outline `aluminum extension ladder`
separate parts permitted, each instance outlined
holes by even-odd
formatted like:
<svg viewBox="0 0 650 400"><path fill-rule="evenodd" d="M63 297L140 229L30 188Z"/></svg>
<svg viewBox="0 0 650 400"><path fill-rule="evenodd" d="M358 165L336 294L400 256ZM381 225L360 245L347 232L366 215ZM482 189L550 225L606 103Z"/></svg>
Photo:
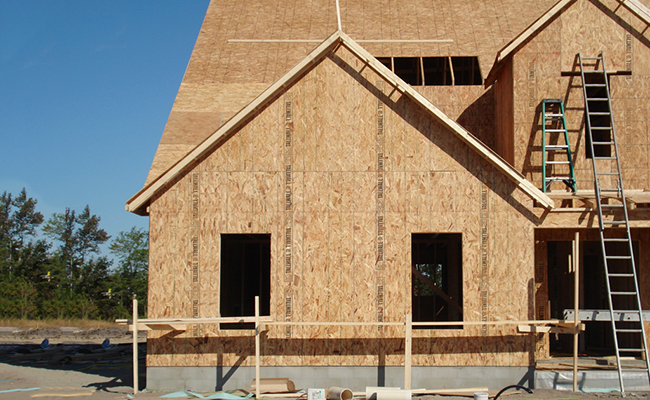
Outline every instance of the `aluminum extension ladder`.
<svg viewBox="0 0 650 400"><path fill-rule="evenodd" d="M630 234L629 220L614 125L608 79L603 52L598 57L584 57L578 54L585 104L586 134L588 146L591 155L594 175L595 200L597 205L599 228L609 306L621 393L625 395L624 377L626 372L646 371L650 384L650 359L648 352L632 242ZM621 364L621 354L625 356L641 357L645 359L645 369L633 368L624 368ZM634 321L615 320L614 315L621 312L632 314ZM605 219L604 215L614 217Z"/></svg>
<svg viewBox="0 0 650 400"><path fill-rule="evenodd" d="M544 99L542 102L542 159L543 193L548 190L553 182L564 182L572 192L576 192L576 183L574 169L568 135L566 124L564 107L561 99ZM548 138L548 134L557 134L564 137L564 144L547 144ZM565 168L560 172L557 166L564 165L569 168Z"/></svg>

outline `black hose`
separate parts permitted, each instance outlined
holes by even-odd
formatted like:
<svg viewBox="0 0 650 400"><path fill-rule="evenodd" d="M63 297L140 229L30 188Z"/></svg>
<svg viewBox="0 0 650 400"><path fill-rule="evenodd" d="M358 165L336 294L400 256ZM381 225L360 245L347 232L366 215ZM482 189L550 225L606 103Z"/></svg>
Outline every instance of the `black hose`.
<svg viewBox="0 0 650 400"><path fill-rule="evenodd" d="M530 389L520 385L510 385L500 390L494 398L494 400L497 400L502 393L509 389L513 388L522 389L531 394L534 392Z"/></svg>

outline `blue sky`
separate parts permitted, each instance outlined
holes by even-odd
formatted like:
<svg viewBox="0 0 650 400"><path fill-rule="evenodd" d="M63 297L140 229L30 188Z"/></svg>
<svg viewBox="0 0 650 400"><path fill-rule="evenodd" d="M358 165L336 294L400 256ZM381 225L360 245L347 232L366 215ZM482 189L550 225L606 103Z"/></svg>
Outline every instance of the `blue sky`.
<svg viewBox="0 0 650 400"><path fill-rule="evenodd" d="M29 196L38 199L38 209L48 219L54 212L63 213L66 207L80 211L87 205L102 219L100 226L113 236L134 226L148 228L148 219L124 211L124 202L140 189L143 185L207 9L209 0L0 0L0 193L6 191L16 194L25 186Z"/></svg>

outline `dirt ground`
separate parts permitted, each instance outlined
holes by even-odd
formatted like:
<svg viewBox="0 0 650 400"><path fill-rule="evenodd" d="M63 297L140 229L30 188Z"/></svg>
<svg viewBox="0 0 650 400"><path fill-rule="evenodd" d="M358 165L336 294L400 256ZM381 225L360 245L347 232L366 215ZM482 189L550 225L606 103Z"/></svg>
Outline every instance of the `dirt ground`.
<svg viewBox="0 0 650 400"><path fill-rule="evenodd" d="M9 329L0 330L0 400L27 399L36 399L89 398L101 400L116 399L158 399L166 393L158 392L143 392L133 395L132 354L131 335L123 328L76 329L71 327L35 329L20 332ZM550 390L533 390L532 395L522 391L508 390L499 398L508 400L521 399L575 399L580 400L617 399L621 398L620 393L579 393ZM144 366L146 348L144 344L146 337L142 336L139 341L139 356L140 364L139 379L144 390L146 379L146 370ZM434 396L418 396L424 400L466 400L472 397ZM650 399L650 392L634 392L626 394L628 399ZM41 346L43 338L49 338L49 345ZM100 345L106 338L110 339L110 344ZM185 397L196 399L193 395Z"/></svg>

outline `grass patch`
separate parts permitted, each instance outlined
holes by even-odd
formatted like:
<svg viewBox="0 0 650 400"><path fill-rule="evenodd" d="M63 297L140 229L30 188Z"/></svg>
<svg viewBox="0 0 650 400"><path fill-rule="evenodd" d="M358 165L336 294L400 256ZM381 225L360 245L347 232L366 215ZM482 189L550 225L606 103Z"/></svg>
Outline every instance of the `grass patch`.
<svg viewBox="0 0 650 400"><path fill-rule="evenodd" d="M111 328L121 326L111 321L80 319L51 319L37 320L17 319L13 319L0 319L0 326L5 327L17 327L22 329L35 328L45 328L70 327L77 327L86 329L93 328Z"/></svg>

